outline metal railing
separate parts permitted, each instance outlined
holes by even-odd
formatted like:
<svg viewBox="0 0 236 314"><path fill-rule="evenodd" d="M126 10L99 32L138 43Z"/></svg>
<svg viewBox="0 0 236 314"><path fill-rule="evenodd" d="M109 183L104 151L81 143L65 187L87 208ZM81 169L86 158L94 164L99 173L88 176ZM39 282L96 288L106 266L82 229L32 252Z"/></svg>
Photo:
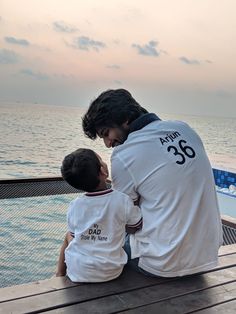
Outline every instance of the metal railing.
<svg viewBox="0 0 236 314"><path fill-rule="evenodd" d="M68 183L64 181L62 177L52 177L50 178L42 178L20 179L12 179L0 180L0 199L18 198L25 197L41 196L50 195L63 194L78 193L78 190L70 186Z"/></svg>

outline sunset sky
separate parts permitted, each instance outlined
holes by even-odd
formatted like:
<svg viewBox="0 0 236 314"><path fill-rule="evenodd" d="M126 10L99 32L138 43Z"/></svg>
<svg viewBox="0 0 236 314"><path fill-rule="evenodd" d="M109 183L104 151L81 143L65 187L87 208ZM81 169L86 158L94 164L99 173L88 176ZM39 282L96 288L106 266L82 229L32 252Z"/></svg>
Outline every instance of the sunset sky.
<svg viewBox="0 0 236 314"><path fill-rule="evenodd" d="M62 105L79 105L86 106L102 91L112 88L127 88L141 105L148 108L155 108L155 112L217 115L221 116L236 117L236 0L228 0L91 0L0 0L0 102L20 102Z"/></svg>

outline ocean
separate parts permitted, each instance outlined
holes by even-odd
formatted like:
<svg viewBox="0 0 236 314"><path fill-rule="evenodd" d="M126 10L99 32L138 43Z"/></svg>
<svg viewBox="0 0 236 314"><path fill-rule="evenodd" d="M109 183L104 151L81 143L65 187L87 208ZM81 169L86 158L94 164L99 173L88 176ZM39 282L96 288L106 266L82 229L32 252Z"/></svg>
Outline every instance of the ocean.
<svg viewBox="0 0 236 314"><path fill-rule="evenodd" d="M34 178L39 177L51 177L60 176L60 166L64 156L79 147L86 147L95 149L110 166L110 157L112 150L105 147L102 140L91 141L82 134L81 118L86 109L85 107L64 107L33 104L18 104L1 103L0 108L0 179ZM73 199L76 195L58 195L52 196L0 200L0 211L1 215L0 228L0 287L8 286L49 278L55 273L57 259L59 251L66 229L66 212L69 201ZM197 131L202 139L211 163L213 167L236 172L236 119L230 118L165 114L155 113L162 119L181 120L186 122Z"/></svg>
<svg viewBox="0 0 236 314"><path fill-rule="evenodd" d="M102 140L92 141L84 136L81 124L81 117L86 110L86 107L65 107L31 104L22 104L0 104L0 179L60 176L60 167L63 157L70 152L80 147L91 147L99 153L109 165L110 157L112 150L104 147ZM197 131L203 141L204 145L213 167L236 171L236 119L232 118L193 116L184 115L164 114L157 112L155 113L162 119L168 119L181 120L186 122Z"/></svg>

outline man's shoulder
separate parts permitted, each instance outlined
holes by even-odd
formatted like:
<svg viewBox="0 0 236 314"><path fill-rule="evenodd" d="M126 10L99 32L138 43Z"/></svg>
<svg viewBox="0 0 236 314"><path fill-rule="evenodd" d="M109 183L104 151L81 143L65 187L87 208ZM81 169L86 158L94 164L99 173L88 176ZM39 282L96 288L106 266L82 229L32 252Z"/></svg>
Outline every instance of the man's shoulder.
<svg viewBox="0 0 236 314"><path fill-rule="evenodd" d="M146 141L150 141L151 137L149 136L155 136L162 133L162 132L169 131L170 128L174 130L174 129L179 130L190 130L192 129L186 122L177 120L156 120L140 129L136 131L130 133L124 143L120 145L115 147L112 153L111 158L113 160L116 158L123 160L123 156L125 156L131 152L133 152L134 148L138 149L136 145L138 145L138 147L142 146ZM135 146L133 145L136 144Z"/></svg>

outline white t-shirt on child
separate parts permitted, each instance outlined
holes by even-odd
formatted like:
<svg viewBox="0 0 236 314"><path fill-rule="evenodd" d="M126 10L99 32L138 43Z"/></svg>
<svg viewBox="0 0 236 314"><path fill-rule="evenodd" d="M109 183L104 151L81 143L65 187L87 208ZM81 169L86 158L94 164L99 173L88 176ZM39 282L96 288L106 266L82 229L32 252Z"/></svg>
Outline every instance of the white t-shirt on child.
<svg viewBox="0 0 236 314"><path fill-rule="evenodd" d="M101 282L111 280L117 277L121 274L123 267L127 261L127 256L123 248L125 237L125 224L134 226L140 222L141 218L141 213L139 207L135 206L130 197L123 193L115 190L110 189L103 191L83 194L82 196L75 199L70 204L67 216L68 226L68 230L74 235L74 239L70 242L65 252L65 260L67 267L67 274L72 281L77 282Z"/></svg>

